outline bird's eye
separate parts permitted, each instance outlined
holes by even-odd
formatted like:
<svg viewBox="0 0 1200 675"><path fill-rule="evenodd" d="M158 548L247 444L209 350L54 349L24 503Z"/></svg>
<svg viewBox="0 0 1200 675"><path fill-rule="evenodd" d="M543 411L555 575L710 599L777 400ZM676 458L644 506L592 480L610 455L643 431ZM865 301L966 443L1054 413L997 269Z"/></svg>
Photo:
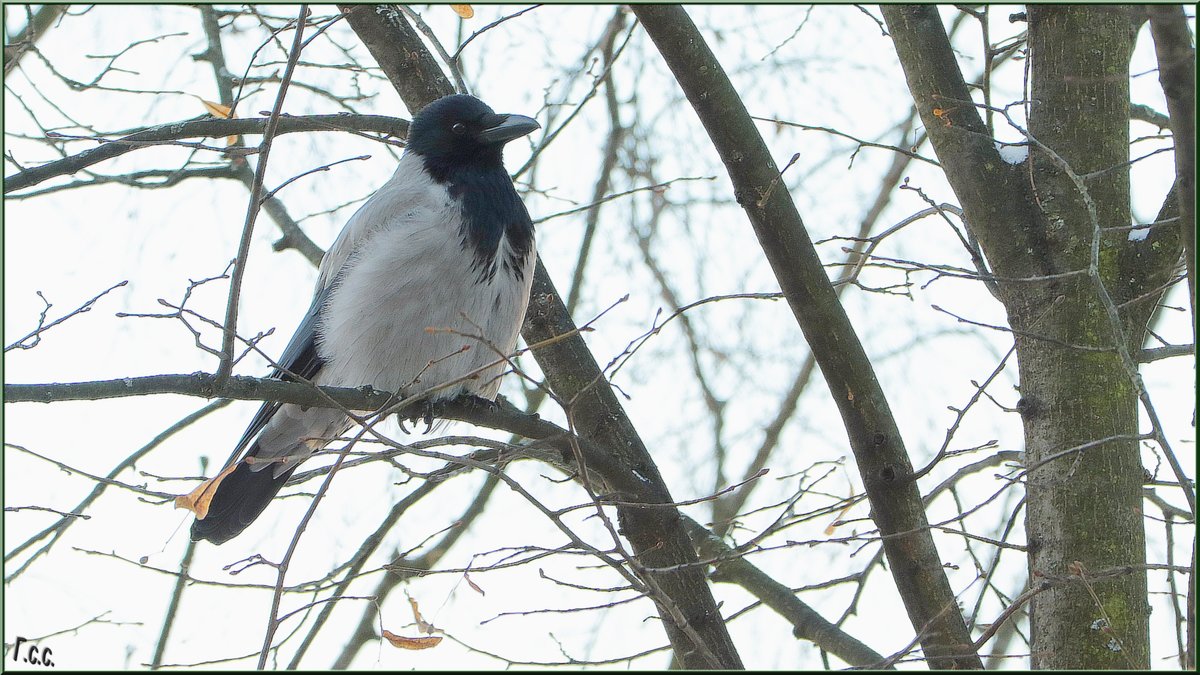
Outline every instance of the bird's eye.
<svg viewBox="0 0 1200 675"><path fill-rule="evenodd" d="M459 122L452 125L451 129L453 133L460 135L467 133L467 126L460 122Z"/></svg>

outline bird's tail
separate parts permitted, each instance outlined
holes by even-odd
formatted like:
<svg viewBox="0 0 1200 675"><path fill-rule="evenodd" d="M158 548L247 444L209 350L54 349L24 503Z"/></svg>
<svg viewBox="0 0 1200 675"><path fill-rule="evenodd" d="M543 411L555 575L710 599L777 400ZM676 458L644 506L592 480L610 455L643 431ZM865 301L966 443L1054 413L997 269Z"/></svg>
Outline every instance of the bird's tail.
<svg viewBox="0 0 1200 675"><path fill-rule="evenodd" d="M243 461L220 482L214 494L205 517L194 521L191 530L191 539L195 541L206 540L219 545L238 535L256 519L280 490L295 470L294 465L276 477L271 469L254 471ZM256 448L252 448L249 454L253 455Z"/></svg>

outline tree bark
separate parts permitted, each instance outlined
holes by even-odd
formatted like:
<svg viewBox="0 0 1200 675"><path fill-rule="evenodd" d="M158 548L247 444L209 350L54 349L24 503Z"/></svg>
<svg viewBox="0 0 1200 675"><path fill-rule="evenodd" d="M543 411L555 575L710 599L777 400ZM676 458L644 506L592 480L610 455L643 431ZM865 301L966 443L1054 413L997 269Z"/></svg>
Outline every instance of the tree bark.
<svg viewBox="0 0 1200 675"><path fill-rule="evenodd" d="M346 14L346 20L368 49L399 94L412 115L431 101L454 92L453 84L428 52L421 39L396 7L391 5L347 5L338 5L338 9Z"/></svg>
<svg viewBox="0 0 1200 675"><path fill-rule="evenodd" d="M1145 536L1141 506L1143 475L1138 440L1138 395L1116 352L1093 352L1018 334L1017 341L1027 465L1037 467L1028 474L1026 522L1031 575L1080 575L1081 584L1057 585L1032 600L1031 641L1035 669L1149 668L1149 650L1147 582L1144 570L1094 586L1082 580L1088 569L1145 564ZM1129 158L1129 61L1133 44L1126 15L1120 8L1029 6L1031 70L1030 134L1065 160L1077 175L1107 170L1086 182L1094 213L1065 169L1045 152L1032 152L1034 191L1046 222L1049 243L1060 270L1084 269L1091 263L1095 227L1126 227L1130 223L1128 171L1120 168ZM1082 276L1064 280L1057 290L1047 286L1008 304L1012 326L1022 332L1047 334L1072 345L1114 347L1126 338L1113 332L1093 279ZM1122 231L1099 242L1099 273L1106 286L1119 287L1118 251L1129 244ZM1051 454L1109 436L1122 438L1043 464Z"/></svg>
<svg viewBox="0 0 1200 675"><path fill-rule="evenodd" d="M1026 527L1031 577L1073 577L1078 583L1054 584L1031 603L1034 668L1148 668L1148 611L1141 495L1143 471L1138 449L1138 393L1115 348L1137 349L1157 297L1156 284L1169 277L1179 257L1180 239L1174 228L1156 227L1145 241L1129 241L1126 228L1096 239L1097 228L1129 227L1129 61L1133 40L1127 11L1103 6L1030 6L1030 160L1016 165L1000 159L964 83L935 7L884 5L883 12L909 85L947 177L997 278L997 288L1014 332L1019 369L1027 471ZM1138 572L1102 582L1087 582L1087 571L1132 564ZM1114 330L1107 309L1140 297L1122 310L1120 330ZM1062 453L1086 443L1089 449Z"/></svg>
<svg viewBox="0 0 1200 675"><path fill-rule="evenodd" d="M1147 7L1159 65L1159 77L1167 102L1174 144L1180 225L1180 231L1184 239L1190 306L1194 316L1196 295L1195 278L1195 176L1196 172L1195 123L1195 50L1191 46L1192 38L1182 6L1162 6L1152 5Z"/></svg>

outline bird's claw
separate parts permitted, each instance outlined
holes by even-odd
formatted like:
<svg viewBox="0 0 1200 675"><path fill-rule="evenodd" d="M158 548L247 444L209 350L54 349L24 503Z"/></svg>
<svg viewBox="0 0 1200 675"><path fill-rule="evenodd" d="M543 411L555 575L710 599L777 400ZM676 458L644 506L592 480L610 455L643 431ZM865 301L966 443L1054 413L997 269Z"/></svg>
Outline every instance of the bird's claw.
<svg viewBox="0 0 1200 675"><path fill-rule="evenodd" d="M422 402L423 414L422 418L426 426L425 434L429 434L432 430L434 421L433 410L433 402L428 400Z"/></svg>
<svg viewBox="0 0 1200 675"><path fill-rule="evenodd" d="M434 424L434 403L427 399L423 399L412 404L412 413L399 420L400 427L406 433L410 433L405 423L408 422L415 424L419 422L424 422L426 428L423 433L427 434L431 432Z"/></svg>

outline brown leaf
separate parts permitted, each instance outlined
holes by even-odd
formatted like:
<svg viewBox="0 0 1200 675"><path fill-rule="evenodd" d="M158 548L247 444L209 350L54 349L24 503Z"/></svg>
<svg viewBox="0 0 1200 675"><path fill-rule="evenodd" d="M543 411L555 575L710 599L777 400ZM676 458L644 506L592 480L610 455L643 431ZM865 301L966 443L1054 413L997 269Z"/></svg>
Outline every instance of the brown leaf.
<svg viewBox="0 0 1200 675"><path fill-rule="evenodd" d="M232 109L228 106L202 99L199 99L208 112L215 117L223 119L230 119L232 116Z"/></svg>
<svg viewBox="0 0 1200 675"><path fill-rule="evenodd" d="M450 7L457 15L464 19L469 19L473 18L474 14L473 8L468 4L451 4Z"/></svg>
<svg viewBox="0 0 1200 675"><path fill-rule="evenodd" d="M468 574L464 573L464 577L466 582L473 590L477 592L482 596L486 596L485 591L479 586L472 581Z"/></svg>
<svg viewBox="0 0 1200 675"><path fill-rule="evenodd" d="M394 646L401 649L418 650L428 649L436 646L444 639L440 636L432 636L412 638L396 635L385 629L383 629L382 636L386 639Z"/></svg>
<svg viewBox="0 0 1200 675"><path fill-rule="evenodd" d="M852 505L848 504L839 513L835 520L830 523L824 531L825 536L831 536L839 525L843 524L842 520L850 509Z"/></svg>
<svg viewBox="0 0 1200 675"><path fill-rule="evenodd" d="M202 103L205 108L212 116L222 119L234 119L236 118L231 107L196 97ZM238 136L232 135L226 138L227 147L236 145Z"/></svg>
<svg viewBox="0 0 1200 675"><path fill-rule="evenodd" d="M417 601L406 594L414 617L414 621L417 625L419 630L423 633L429 634L434 631L432 625L425 621L419 610Z"/></svg>
<svg viewBox="0 0 1200 675"><path fill-rule="evenodd" d="M211 501L221 481L236 469L239 464L235 463L213 478L204 482L190 493L176 497L175 502L175 508L184 508L194 513L197 519L202 520L206 517Z"/></svg>

